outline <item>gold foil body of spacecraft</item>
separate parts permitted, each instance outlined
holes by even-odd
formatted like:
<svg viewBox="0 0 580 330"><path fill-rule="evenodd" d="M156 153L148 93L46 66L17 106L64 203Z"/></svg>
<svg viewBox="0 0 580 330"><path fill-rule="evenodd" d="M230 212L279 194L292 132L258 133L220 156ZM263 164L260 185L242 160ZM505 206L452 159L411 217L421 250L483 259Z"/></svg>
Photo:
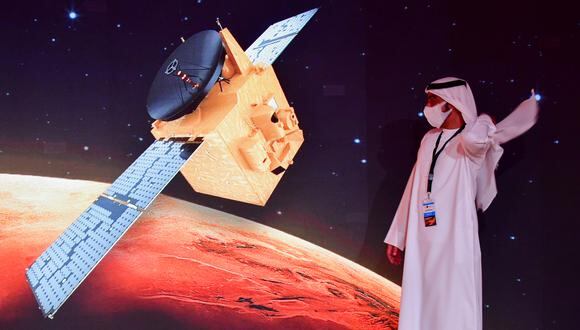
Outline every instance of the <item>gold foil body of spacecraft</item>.
<svg viewBox="0 0 580 330"><path fill-rule="evenodd" d="M219 32L227 53L221 76L226 79L215 85L204 99L194 111L175 120L167 121L156 120L152 125L152 134L157 139L187 138L191 143L202 143L181 170L184 177L196 192L262 206L266 203L287 169L291 165L296 154L305 139L293 108L289 105L272 66L253 65L227 28Z"/></svg>

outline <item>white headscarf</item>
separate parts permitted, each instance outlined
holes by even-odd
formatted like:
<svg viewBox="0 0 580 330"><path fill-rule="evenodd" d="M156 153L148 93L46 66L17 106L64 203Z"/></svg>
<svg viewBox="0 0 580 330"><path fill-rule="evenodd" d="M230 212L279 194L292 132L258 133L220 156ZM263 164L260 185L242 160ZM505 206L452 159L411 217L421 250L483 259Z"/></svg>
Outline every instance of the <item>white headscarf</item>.
<svg viewBox="0 0 580 330"><path fill-rule="evenodd" d="M529 129L536 123L539 109L533 90L531 97L519 104L514 111L503 120L488 131L488 136L490 140L490 145L481 168L478 173L477 180L476 206L484 211L487 209L497 194L497 190L494 172L503 153L503 149L500 145L522 134ZM473 94L467 82L461 79L453 77L446 77L433 81L430 85L426 87L425 92L433 93L452 105L460 111L466 124L465 131L468 132L473 125L484 116L478 116ZM452 87L444 87L445 83L449 83ZM456 86L452 86L454 81L459 81ZM430 86L437 88L429 89ZM489 125L493 126L490 120ZM439 86L432 84L440 84Z"/></svg>

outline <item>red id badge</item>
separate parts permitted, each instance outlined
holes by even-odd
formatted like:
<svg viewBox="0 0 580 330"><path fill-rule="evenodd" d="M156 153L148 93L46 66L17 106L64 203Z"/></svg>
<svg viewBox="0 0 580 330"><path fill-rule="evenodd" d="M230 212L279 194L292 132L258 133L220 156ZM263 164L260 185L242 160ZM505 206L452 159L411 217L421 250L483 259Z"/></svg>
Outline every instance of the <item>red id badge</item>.
<svg viewBox="0 0 580 330"><path fill-rule="evenodd" d="M435 210L434 201L429 198L428 198L424 200L422 204L423 208L423 215L425 226L427 227L436 225L436 214Z"/></svg>

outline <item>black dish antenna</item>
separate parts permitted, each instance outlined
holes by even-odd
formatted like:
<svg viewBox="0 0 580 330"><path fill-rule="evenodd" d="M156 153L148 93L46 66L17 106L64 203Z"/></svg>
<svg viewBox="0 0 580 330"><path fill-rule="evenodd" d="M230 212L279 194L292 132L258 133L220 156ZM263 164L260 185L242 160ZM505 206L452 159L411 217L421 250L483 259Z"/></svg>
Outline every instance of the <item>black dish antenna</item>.
<svg viewBox="0 0 580 330"><path fill-rule="evenodd" d="M214 30L205 30L192 35L173 51L165 61L157 73L150 88L147 100L147 111L152 118L165 121L177 119L189 111L195 110L219 79L225 58L225 53L221 38L218 32Z"/></svg>

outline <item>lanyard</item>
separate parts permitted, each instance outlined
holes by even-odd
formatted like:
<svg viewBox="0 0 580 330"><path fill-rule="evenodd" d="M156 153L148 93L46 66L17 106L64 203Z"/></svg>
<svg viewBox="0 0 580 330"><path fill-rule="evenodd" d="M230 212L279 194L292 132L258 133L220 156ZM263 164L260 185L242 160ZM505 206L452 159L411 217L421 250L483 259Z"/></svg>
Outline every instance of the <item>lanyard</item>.
<svg viewBox="0 0 580 330"><path fill-rule="evenodd" d="M432 161L430 167L428 179L427 194L430 195L433 180L434 176L434 168L437 160L440 154L443 150L447 144L449 142L463 130L465 126L465 124L464 124L444 143L441 149L437 152L437 150L443 131L440 133L437 139L434 150L433 151Z"/></svg>

